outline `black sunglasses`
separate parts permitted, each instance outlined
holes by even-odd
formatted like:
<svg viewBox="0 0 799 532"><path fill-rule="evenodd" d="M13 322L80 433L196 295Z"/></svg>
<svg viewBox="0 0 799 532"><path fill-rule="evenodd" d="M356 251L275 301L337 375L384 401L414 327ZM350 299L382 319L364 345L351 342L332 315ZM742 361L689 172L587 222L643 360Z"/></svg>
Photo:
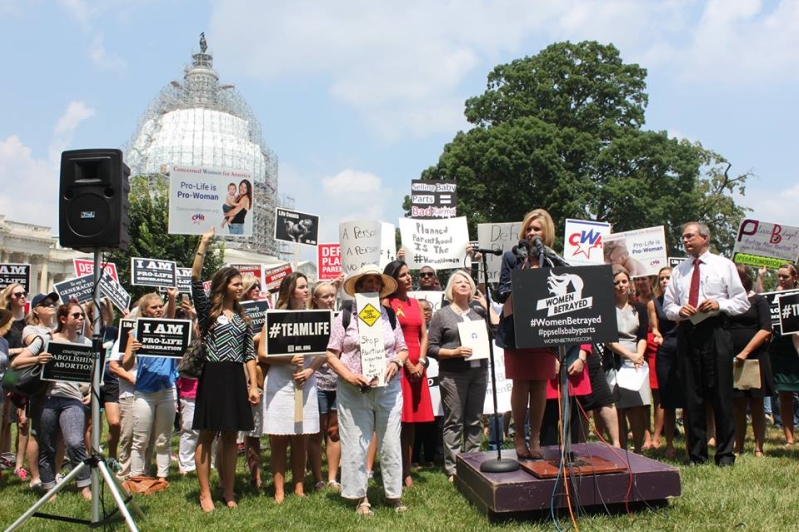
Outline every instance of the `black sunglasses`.
<svg viewBox="0 0 799 532"><path fill-rule="evenodd" d="M82 312L75 312L70 314L73 319L81 319L85 318L85 314Z"/></svg>
<svg viewBox="0 0 799 532"><path fill-rule="evenodd" d="M40 307L46 307L51 308L55 307L55 303L51 301L44 301L35 306Z"/></svg>
<svg viewBox="0 0 799 532"><path fill-rule="evenodd" d="M16 292L12 294L13 297L18 298L27 297L28 293L27 291L24 291L20 292Z"/></svg>
<svg viewBox="0 0 799 532"><path fill-rule="evenodd" d="M433 277L435 276L435 273L431 272L420 272L419 276L420 278Z"/></svg>

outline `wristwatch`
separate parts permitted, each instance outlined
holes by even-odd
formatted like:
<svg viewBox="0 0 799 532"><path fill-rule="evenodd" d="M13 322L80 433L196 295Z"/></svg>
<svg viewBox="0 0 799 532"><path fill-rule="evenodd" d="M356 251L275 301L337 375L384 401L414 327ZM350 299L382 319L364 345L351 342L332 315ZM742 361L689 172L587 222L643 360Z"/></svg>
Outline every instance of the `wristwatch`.
<svg viewBox="0 0 799 532"><path fill-rule="evenodd" d="M425 368L427 368L429 365L429 361L427 357L421 358L420 356L419 361L419 363Z"/></svg>

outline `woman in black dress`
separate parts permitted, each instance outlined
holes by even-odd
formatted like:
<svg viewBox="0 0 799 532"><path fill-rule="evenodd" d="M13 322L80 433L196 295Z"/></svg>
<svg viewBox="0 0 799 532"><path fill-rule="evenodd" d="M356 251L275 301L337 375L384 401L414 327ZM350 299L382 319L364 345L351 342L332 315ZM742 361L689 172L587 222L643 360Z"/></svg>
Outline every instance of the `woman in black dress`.
<svg viewBox="0 0 799 532"><path fill-rule="evenodd" d="M743 390L733 389L733 410L735 421L735 435L734 452L738 454L742 453L746 430L746 413L748 405L751 416L755 442L754 454L758 457L763 457L763 444L765 437L765 426L764 397L770 397L773 393L772 375L768 353L768 341L772 333L772 328L769 303L764 296L752 292L753 280L747 266L738 263L737 268L742 284L747 291L750 307L745 313L729 317L729 329L732 336L736 365L742 365L744 360L758 360L760 365L761 385L758 389Z"/></svg>

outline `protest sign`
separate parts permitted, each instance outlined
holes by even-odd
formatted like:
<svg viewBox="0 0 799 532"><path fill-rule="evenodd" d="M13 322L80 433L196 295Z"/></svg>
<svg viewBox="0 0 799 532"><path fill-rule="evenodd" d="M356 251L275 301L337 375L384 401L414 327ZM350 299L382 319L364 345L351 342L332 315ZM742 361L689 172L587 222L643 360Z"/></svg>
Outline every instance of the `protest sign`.
<svg viewBox="0 0 799 532"><path fill-rule="evenodd" d="M113 304L122 312L129 310L131 299L130 294L123 288L121 284L114 279L106 270L104 270L99 283L100 292L101 296L108 297Z"/></svg>
<svg viewBox="0 0 799 532"><path fill-rule="evenodd" d="M604 263L622 267L629 273L631 277L652 276L656 275L661 268L667 265L667 250L664 227L659 226L613 234L603 236Z"/></svg>
<svg viewBox="0 0 799 532"><path fill-rule="evenodd" d="M612 268L608 265L512 270L511 276L516 343L519 348L546 347L555 347L559 345L618 341Z"/></svg>
<svg viewBox="0 0 799 532"><path fill-rule="evenodd" d="M31 268L31 264L4 263L0 263L0 290L4 289L12 284L17 283L21 285L26 292L31 292L32 288L30 282Z"/></svg>
<svg viewBox="0 0 799 532"><path fill-rule="evenodd" d="M521 226L521 222L506 222L504 223L490 223L478 224L478 242L480 248L507 251L511 251L514 245L518 244L519 238L519 233ZM488 268L488 283L496 283L499 281L502 260L502 256L488 255L486 263ZM480 282L483 280L481 275Z"/></svg>
<svg viewBox="0 0 799 532"><path fill-rule="evenodd" d="M130 331L135 331L136 327L136 319L121 318L119 321L117 343L118 341L118 349L117 353L124 353L127 346Z"/></svg>
<svg viewBox="0 0 799 532"><path fill-rule="evenodd" d="M264 273L262 290L268 291L270 294L278 291L281 281L293 271L291 264L287 263L281 265L265 268Z"/></svg>
<svg viewBox="0 0 799 532"><path fill-rule="evenodd" d="M429 364L425 371L431 398L432 411L434 416L443 416L443 407L441 401L439 370L439 364L437 359L430 357L428 357Z"/></svg>
<svg viewBox="0 0 799 532"><path fill-rule="evenodd" d="M276 208L275 213L275 240L302 244L316 246L318 241L319 216L281 208Z"/></svg>
<svg viewBox="0 0 799 532"><path fill-rule="evenodd" d="M191 294L191 282L192 268L176 267L176 282L177 288L179 293Z"/></svg>
<svg viewBox="0 0 799 532"><path fill-rule="evenodd" d="M669 257L667 258L668 266L669 267L673 269L677 267L680 263L684 261L687 257Z"/></svg>
<svg viewBox="0 0 799 532"><path fill-rule="evenodd" d="M376 387L386 386L385 375L387 365L381 321L381 305L378 293L356 293L355 298L358 311L357 318L361 363L361 374Z"/></svg>
<svg viewBox="0 0 799 532"><path fill-rule="evenodd" d="M472 355L463 359L470 362L489 358L489 339L486 324L483 320L478 321L473 321L459 322L457 325L460 341L462 346L472 349Z"/></svg>
<svg viewBox="0 0 799 532"><path fill-rule="evenodd" d="M92 374L94 355L92 346L79 344L48 341L44 350L52 355L52 359L42 367L41 379L47 381L69 382L90 384L92 380Z"/></svg>
<svg viewBox="0 0 799 532"><path fill-rule="evenodd" d="M81 277L85 275L89 275L94 273L94 263L93 259L79 259L75 258L73 262L76 277ZM109 274L114 280L119 281L117 268L115 263L109 262L102 264L103 270Z"/></svg>
<svg viewBox="0 0 799 532"><path fill-rule="evenodd" d="M780 330L782 335L789 335L799 333L799 293L781 294L777 299L780 324Z"/></svg>
<svg viewBox="0 0 799 532"><path fill-rule="evenodd" d="M465 216L451 219L425 220L403 218L399 220L399 225L403 246L406 250L406 262L410 270L417 270L426 265L439 269L451 269L463 267L466 247L469 242L467 222Z"/></svg>
<svg viewBox="0 0 799 532"><path fill-rule="evenodd" d="M497 386L497 412L500 414L511 410L511 405L510 401L512 386L512 380L506 378L505 373L504 354L504 350L492 341L494 355L496 384ZM483 409L483 414L494 414L494 409L492 390L492 380L489 378ZM492 362L489 357L489 374L490 376Z"/></svg>
<svg viewBox="0 0 799 532"><path fill-rule="evenodd" d="M252 334L254 335L260 333L263 328L265 320L265 314L269 307L268 301L264 300L255 300L253 301L243 301L240 303L246 315L250 318L251 322Z"/></svg>
<svg viewBox="0 0 799 532"><path fill-rule="evenodd" d="M396 248L393 225L388 223L376 220L364 220L366 221L345 222L339 223L339 242L341 246L340 251L342 270L346 275L353 275L363 266L369 264L376 264L381 270L396 257Z"/></svg>
<svg viewBox="0 0 799 532"><path fill-rule="evenodd" d="M131 260L131 285L138 286L146 286L170 288L176 287L177 283L177 278L176 263L173 261L133 257Z"/></svg>
<svg viewBox="0 0 799 532"><path fill-rule="evenodd" d="M603 253L603 238L611 233L611 228L609 223L604 222L567 219L565 223L564 254L564 259L571 265L603 264L604 260Z"/></svg>
<svg viewBox="0 0 799 532"><path fill-rule="evenodd" d="M220 227L216 236L251 236L253 221L253 175L245 170L174 165L170 172L169 223L168 234L177 234L201 235L213 227Z"/></svg>
<svg viewBox="0 0 799 532"><path fill-rule="evenodd" d="M338 243L331 243L327 244L318 244L317 249L318 280L335 280L342 274L341 255L341 245Z"/></svg>
<svg viewBox="0 0 799 532"><path fill-rule="evenodd" d="M757 266L765 266L776 269L786 262L794 264L799 262L799 227L789 226L749 219L744 219L740 224L733 252L733 262Z"/></svg>
<svg viewBox="0 0 799 532"><path fill-rule="evenodd" d="M453 181L433 180L413 180L411 187L411 218L421 219L452 218L456 216L456 198L457 183Z"/></svg>
<svg viewBox="0 0 799 532"><path fill-rule="evenodd" d="M771 320L773 328L775 334L781 334L780 323L780 311L778 303L779 297L783 295L799 294L799 290L787 290L785 291L774 291L761 293L761 295L765 297L769 304Z"/></svg>
<svg viewBox="0 0 799 532"><path fill-rule="evenodd" d="M153 318L138 318L136 322L136 338L141 344L141 348L136 352L136 356L140 356L181 358L191 340L192 324L190 320L163 319Z"/></svg>
<svg viewBox="0 0 799 532"><path fill-rule="evenodd" d="M93 298L94 278L94 274L89 274L75 279L71 279L55 284L54 289L59 295L60 301L68 301L74 299L81 303L89 301Z"/></svg>
<svg viewBox="0 0 799 532"><path fill-rule="evenodd" d="M444 305L444 291L412 291L408 292L408 296L419 300L427 300L432 306L432 312L434 313L441 309Z"/></svg>
<svg viewBox="0 0 799 532"><path fill-rule="evenodd" d="M263 328L267 331L266 338L266 350L267 356L303 355L322 355L326 353L332 322L332 310L304 310L300 311L280 310L267 310L265 317L265 322Z"/></svg>

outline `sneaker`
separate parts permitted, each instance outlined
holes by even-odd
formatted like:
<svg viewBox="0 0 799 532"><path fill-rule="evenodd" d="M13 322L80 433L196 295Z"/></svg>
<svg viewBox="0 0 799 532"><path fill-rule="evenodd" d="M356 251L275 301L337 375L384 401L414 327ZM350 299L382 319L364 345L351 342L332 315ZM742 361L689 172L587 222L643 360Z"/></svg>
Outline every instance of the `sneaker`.
<svg viewBox="0 0 799 532"><path fill-rule="evenodd" d="M56 473L55 481L56 485L60 484L63 480L65 477L66 476L59 473L57 475Z"/></svg>
<svg viewBox="0 0 799 532"><path fill-rule="evenodd" d="M26 481L29 477L29 474L27 470L23 467L24 468L19 468L14 471L14 475L22 481Z"/></svg>

